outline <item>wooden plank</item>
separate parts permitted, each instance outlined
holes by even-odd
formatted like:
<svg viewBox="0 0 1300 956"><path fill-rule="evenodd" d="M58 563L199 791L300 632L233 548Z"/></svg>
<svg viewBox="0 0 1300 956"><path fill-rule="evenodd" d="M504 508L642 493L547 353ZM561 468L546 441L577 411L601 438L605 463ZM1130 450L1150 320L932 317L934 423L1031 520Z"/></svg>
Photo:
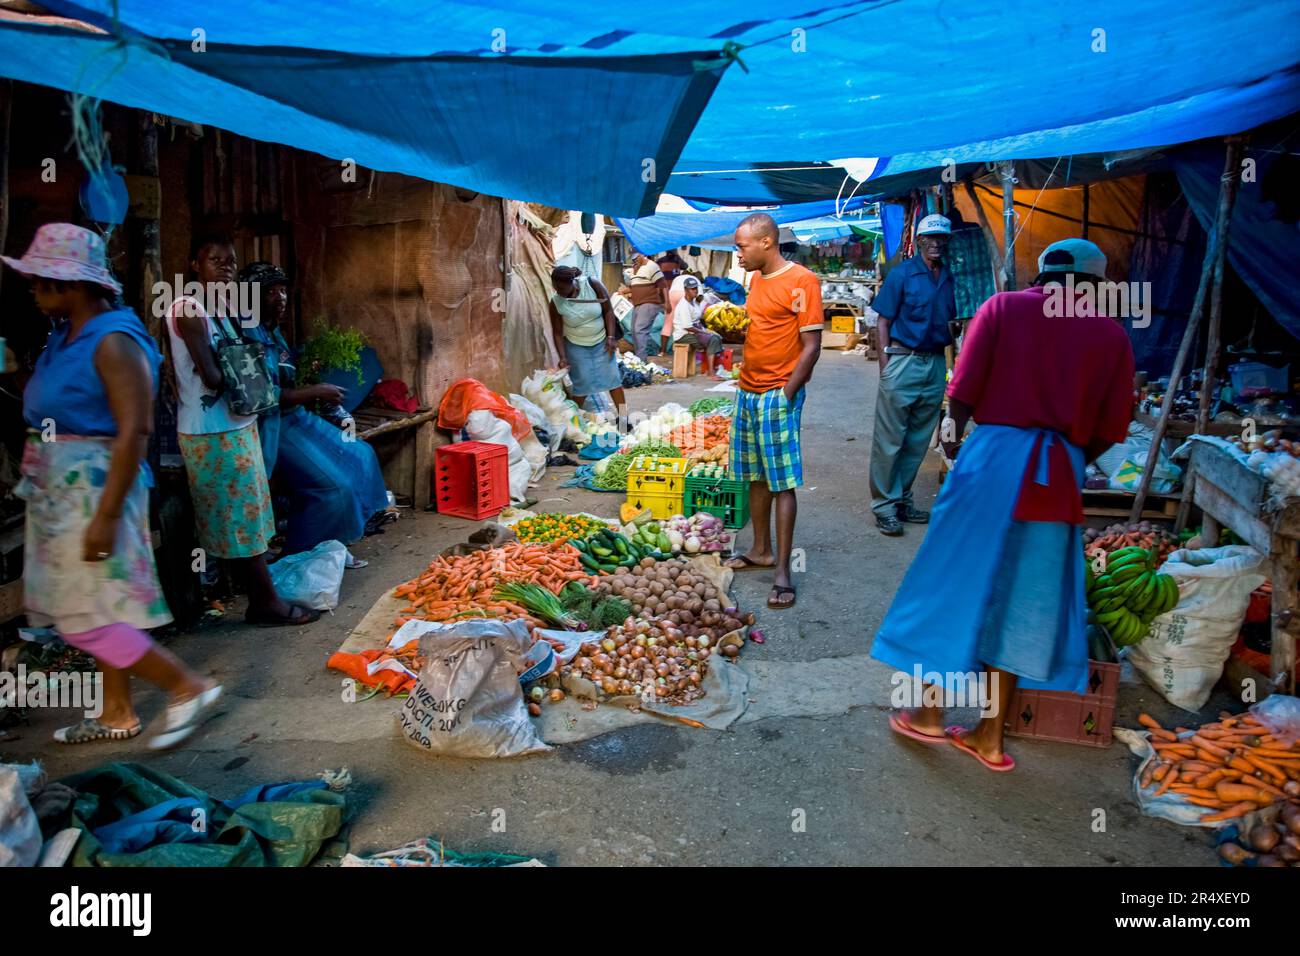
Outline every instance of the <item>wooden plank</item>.
<svg viewBox="0 0 1300 956"><path fill-rule="evenodd" d="M417 427L415 434L415 457L413 497L413 506L415 510L422 511L430 505L433 499L432 488L433 467L438 434L435 421L430 417Z"/></svg>
<svg viewBox="0 0 1300 956"><path fill-rule="evenodd" d="M1210 422L1204 434L1220 437L1229 438L1237 437L1241 434L1243 426L1239 423L1225 422ZM1165 434L1168 438L1185 439L1195 432L1195 423L1171 419L1166 424ZM1139 410L1134 413L1134 420L1147 427L1154 429L1158 420L1156 416Z"/></svg>
<svg viewBox="0 0 1300 956"><path fill-rule="evenodd" d="M1193 446L1189 471L1199 476L1204 476L1230 497L1257 514L1268 496L1267 483L1263 476L1251 471L1239 461L1221 449L1202 443L1197 443Z"/></svg>
<svg viewBox="0 0 1300 956"><path fill-rule="evenodd" d="M1281 546L1271 556L1273 589L1271 602L1272 644L1271 668L1273 677L1287 693L1295 694L1296 649L1296 629L1297 587L1300 582L1300 561L1297 556L1297 542L1291 539L1281 539Z"/></svg>
<svg viewBox="0 0 1300 956"><path fill-rule="evenodd" d="M1215 484L1208 475L1200 474L1197 481L1194 503L1224 526L1232 530L1253 547L1266 555L1272 552L1272 530L1258 518L1258 509L1244 505Z"/></svg>

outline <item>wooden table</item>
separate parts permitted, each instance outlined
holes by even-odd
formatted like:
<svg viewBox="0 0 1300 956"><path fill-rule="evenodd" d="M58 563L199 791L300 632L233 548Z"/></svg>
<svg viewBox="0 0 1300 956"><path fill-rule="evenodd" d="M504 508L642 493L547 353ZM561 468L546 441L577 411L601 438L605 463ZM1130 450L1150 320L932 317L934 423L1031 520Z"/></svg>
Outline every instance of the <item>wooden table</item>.
<svg viewBox="0 0 1300 956"><path fill-rule="evenodd" d="M1189 474L1195 474L1194 503L1204 511L1201 542L1218 543L1220 526L1229 528L1252 546L1267 556L1267 571L1272 583L1272 650L1270 679L1279 691L1295 693L1296 637L1300 630L1300 614L1297 610L1297 586L1300 581L1300 497L1284 498L1279 507L1269 501L1268 481L1219 448L1197 441L1192 450Z"/></svg>

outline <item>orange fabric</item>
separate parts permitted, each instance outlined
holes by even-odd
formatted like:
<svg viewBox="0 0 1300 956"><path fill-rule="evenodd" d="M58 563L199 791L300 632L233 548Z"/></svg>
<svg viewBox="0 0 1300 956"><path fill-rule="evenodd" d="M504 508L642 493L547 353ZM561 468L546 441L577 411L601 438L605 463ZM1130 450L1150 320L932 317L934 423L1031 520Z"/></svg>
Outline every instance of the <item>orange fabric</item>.
<svg viewBox="0 0 1300 956"><path fill-rule="evenodd" d="M514 408L501 396L493 392L480 382L473 379L463 379L454 383L449 387L440 404L437 423L440 428L450 431L456 431L463 427L470 413L486 408L499 418L510 423L515 439L522 439L531 432L531 425L523 413Z"/></svg>
<svg viewBox="0 0 1300 956"><path fill-rule="evenodd" d="M746 333L744 355L739 386L746 391L758 393L784 386L789 380L801 352L801 332L810 329L821 330L824 321L819 280L809 269L792 262L781 274L765 278L760 274L754 276L746 303L750 324Z"/></svg>
<svg viewBox="0 0 1300 956"><path fill-rule="evenodd" d="M371 649L356 653L335 652L327 659L327 668L339 671L369 687L380 687L387 696L410 691L416 683L415 678L396 670L381 670L372 675L367 670L368 665L387 653L387 649Z"/></svg>

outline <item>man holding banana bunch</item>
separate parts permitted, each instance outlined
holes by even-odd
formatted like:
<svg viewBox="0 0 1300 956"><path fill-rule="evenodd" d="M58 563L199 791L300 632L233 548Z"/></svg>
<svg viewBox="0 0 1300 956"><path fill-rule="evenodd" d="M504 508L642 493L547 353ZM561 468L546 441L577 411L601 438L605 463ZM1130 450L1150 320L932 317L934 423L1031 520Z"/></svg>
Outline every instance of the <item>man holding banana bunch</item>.
<svg viewBox="0 0 1300 956"><path fill-rule="evenodd" d="M1084 292L1105 277L1106 257L1096 245L1080 238L1050 244L1039 259L1040 274L1029 290L995 294L976 312L948 390L951 420L944 422L945 453L956 463L936 502L929 530L873 643L872 655L908 673L964 674L982 670L997 693L997 706L972 729L944 726L942 707L926 706L894 714L889 722L896 733L924 743L950 744L995 771L1013 770L1016 761L1002 751L1003 721L1017 682L1030 689L1084 692L1088 672L1084 558L1080 536L1084 465L1127 436L1133 405L1134 356L1125 330L1117 320L1098 313ZM1049 297L1060 297L1063 283L1069 290L1065 308L1049 308ZM960 439L972 418L978 426L964 443Z"/></svg>

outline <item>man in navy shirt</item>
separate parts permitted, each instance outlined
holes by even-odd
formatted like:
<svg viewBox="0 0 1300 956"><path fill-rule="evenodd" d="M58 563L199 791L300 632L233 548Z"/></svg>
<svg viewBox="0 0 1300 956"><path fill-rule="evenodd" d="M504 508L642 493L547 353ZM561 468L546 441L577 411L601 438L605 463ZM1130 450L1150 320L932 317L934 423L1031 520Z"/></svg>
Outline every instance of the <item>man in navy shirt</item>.
<svg viewBox="0 0 1300 956"><path fill-rule="evenodd" d="M953 343L949 323L957 318L953 278L943 262L951 232L951 222L941 215L927 215L917 227L917 255L898 264L887 276L872 305L879 317L877 322L880 374L870 465L870 485L878 528L884 535L902 535L904 522L927 523L930 514L913 506L912 486L941 415L946 383L945 347Z"/></svg>

